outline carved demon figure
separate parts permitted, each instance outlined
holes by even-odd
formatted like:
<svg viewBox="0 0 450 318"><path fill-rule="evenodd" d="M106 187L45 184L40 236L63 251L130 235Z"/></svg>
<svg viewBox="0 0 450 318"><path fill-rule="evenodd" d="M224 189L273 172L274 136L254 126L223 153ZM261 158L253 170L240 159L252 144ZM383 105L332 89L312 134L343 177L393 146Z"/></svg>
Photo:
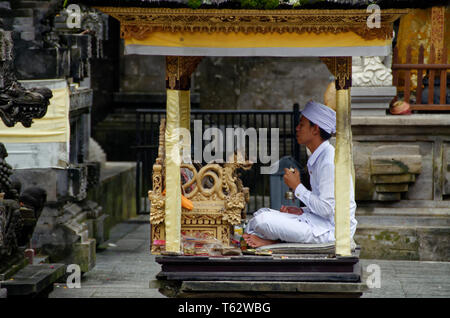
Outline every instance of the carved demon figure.
<svg viewBox="0 0 450 318"><path fill-rule="evenodd" d="M30 187L21 192L21 186L20 182L12 179L11 176L13 171L11 166L5 160L8 154L4 145L0 142L0 263L5 259L15 253L19 247L26 246L30 240L35 226L46 201L46 191L37 187Z"/></svg>
<svg viewBox="0 0 450 318"><path fill-rule="evenodd" d="M24 127L30 127L34 119L41 118L46 114L49 101L52 97L52 91L47 88L34 88L27 90L18 82L14 72L13 63L13 53L12 55L13 46L10 32L0 29L0 117L7 127L13 127L16 123L21 122Z"/></svg>

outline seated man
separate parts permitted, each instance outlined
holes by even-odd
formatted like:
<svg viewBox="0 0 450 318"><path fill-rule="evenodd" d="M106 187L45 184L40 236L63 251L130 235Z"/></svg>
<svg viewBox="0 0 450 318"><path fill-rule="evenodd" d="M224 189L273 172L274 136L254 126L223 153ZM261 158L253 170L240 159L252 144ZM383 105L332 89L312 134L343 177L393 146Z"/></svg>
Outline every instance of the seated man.
<svg viewBox="0 0 450 318"><path fill-rule="evenodd" d="M306 146L312 152L307 163L312 191L305 188L300 179L300 174L297 169L293 172L285 168L284 181L289 188L295 190L295 196L307 206L302 208L282 206L279 211L267 208L260 209L254 213L254 217L250 220L243 236L249 246L258 247L277 243L281 241L297 243L327 243L335 240L335 226L334 217L335 209L334 186L334 158L335 150L328 140L336 129L336 113L331 108L319 103L311 101L304 108L300 122L296 129L296 138L298 143ZM353 178L349 175L350 189L350 224L351 238L354 234L357 222L355 218L356 204L354 200Z"/></svg>

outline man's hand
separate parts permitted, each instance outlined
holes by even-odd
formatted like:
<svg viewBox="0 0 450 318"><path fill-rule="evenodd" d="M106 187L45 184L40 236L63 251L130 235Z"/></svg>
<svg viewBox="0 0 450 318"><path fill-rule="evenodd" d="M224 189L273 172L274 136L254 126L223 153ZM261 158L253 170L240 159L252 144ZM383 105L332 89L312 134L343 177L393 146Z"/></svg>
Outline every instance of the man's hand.
<svg viewBox="0 0 450 318"><path fill-rule="evenodd" d="M294 191L301 182L300 175L298 169L295 169L294 172L291 171L287 168L284 169L285 173L284 176L283 176L285 184L291 189Z"/></svg>
<svg viewBox="0 0 450 318"><path fill-rule="evenodd" d="M281 212L292 214L299 215L303 214L303 210L301 208L294 206L286 206L282 205L280 209L280 213Z"/></svg>

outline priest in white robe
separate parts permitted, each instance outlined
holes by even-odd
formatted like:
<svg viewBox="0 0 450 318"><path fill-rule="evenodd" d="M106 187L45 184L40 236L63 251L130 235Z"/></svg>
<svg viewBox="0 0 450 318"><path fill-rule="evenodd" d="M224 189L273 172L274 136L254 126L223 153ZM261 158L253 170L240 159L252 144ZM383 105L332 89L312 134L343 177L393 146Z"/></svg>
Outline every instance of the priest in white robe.
<svg viewBox="0 0 450 318"><path fill-rule="evenodd" d="M311 153L307 162L307 166L310 176L311 192L301 182L300 174L297 169L293 172L285 168L284 181L289 188L294 190L296 198L302 201L307 206L302 208L281 206L280 211L267 208L262 208L255 212L253 217L249 222L245 230L244 238L249 246L258 247L282 242L303 243L325 243L335 241L335 231L334 164L335 149L328 141L336 131L336 114L334 110L320 103L309 101L302 112L300 122L296 128L296 138L298 143L306 146ZM354 198L354 188L351 175L349 175L350 189L350 236L354 235L357 222L355 218L356 204Z"/></svg>

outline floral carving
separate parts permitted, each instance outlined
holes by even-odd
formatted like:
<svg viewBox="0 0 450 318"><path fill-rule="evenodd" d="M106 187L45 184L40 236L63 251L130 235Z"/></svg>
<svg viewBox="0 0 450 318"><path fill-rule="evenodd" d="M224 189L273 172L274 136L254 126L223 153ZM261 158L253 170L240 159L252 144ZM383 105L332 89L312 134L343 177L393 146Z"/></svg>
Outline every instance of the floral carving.
<svg viewBox="0 0 450 318"><path fill-rule="evenodd" d="M150 33L157 31L178 32L217 32L270 33L274 32L283 33L302 33L306 32L323 33L329 33L354 32L365 39L390 39L393 35L392 23L408 10L388 9L383 10L380 28L369 29L366 22L369 14L364 10L266 10L195 9L140 8L106 7L98 7L98 9L112 16L121 22L121 36L126 39L131 38L142 40Z"/></svg>
<svg viewBox="0 0 450 318"><path fill-rule="evenodd" d="M241 216L249 197L249 189L244 187L237 173L238 169L250 169L252 164L244 160L242 155L237 153L224 164L208 164L198 169L194 165L183 163L180 168L189 170L192 174L191 179L182 185L182 192L184 196L192 201L194 206L193 210L182 209L181 220L181 230L187 233L213 233L218 240L228 245L230 241L231 226L241 223ZM164 182L164 165L163 161L165 120L162 120L160 126L160 134L157 163L153 167L153 190L148 192L151 203L150 220L152 227L152 252L156 254L161 252L165 247L154 243L164 240L164 219L165 215L164 206L165 198L162 194Z"/></svg>

